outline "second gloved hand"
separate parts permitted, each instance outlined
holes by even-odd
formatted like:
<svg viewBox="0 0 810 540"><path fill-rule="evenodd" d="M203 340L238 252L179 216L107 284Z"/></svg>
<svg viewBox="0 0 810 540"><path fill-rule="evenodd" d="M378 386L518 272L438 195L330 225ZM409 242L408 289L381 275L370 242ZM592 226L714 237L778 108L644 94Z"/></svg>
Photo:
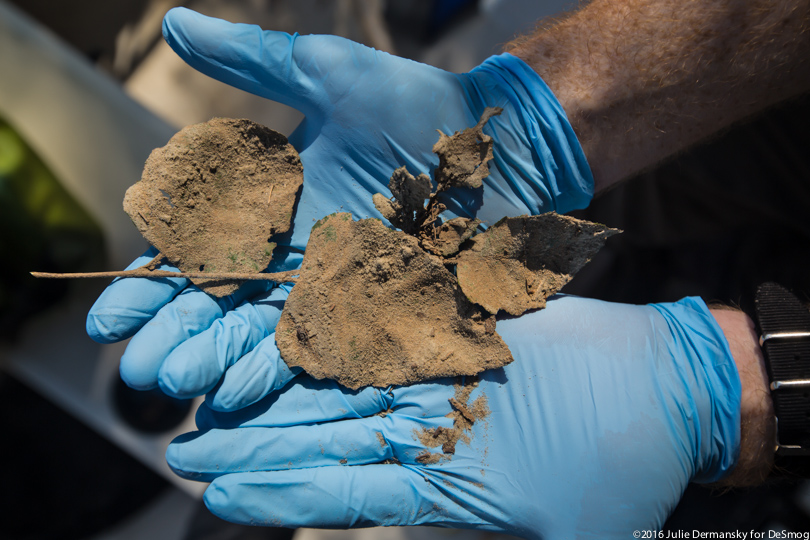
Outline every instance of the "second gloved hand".
<svg viewBox="0 0 810 540"><path fill-rule="evenodd" d="M204 500L214 514L233 522L270 526L342 528L378 525L434 525L491 530L537 539L631 538L634 530L659 530L691 481L712 482L724 477L735 465L739 445L740 383L725 337L702 301L691 299L655 306L630 306L570 297L550 299L547 309L498 322L497 328L516 360L504 368L485 372L477 379L439 380L403 387L351 391L301 374L283 389L238 412L224 413L203 405L196 416L200 432L182 435L169 446L166 459L179 476L211 483ZM283 363L275 353L264 360ZM241 377L242 389L254 378ZM226 400L238 401L237 388ZM224 382L219 392L231 392Z"/></svg>

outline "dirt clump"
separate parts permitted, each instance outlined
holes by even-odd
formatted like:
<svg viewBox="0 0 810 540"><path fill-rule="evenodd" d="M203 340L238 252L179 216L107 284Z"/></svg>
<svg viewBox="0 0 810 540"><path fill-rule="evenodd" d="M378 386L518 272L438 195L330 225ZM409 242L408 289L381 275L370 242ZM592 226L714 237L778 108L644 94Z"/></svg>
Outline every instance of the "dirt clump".
<svg viewBox="0 0 810 540"><path fill-rule="evenodd" d="M451 459L456 450L456 445L460 442L466 444L470 442L469 433L473 425L477 421L485 419L490 413L485 395L480 396L469 404L469 399L472 392L478 385L478 381L475 377L470 382L455 384L455 396L448 400L453 410L446 417L453 419L452 427L423 428L414 432L414 437L422 443L426 448L441 448L437 453L426 450L416 457L416 461L422 464L432 464Z"/></svg>
<svg viewBox="0 0 810 540"><path fill-rule="evenodd" d="M349 213L329 215L313 227L299 277L288 298L276 329L276 342L287 365L301 367L315 378L330 378L351 389L370 385L380 387L403 385L444 376L473 375L487 369L504 366L513 360L508 348L497 334L492 316L469 301L440 259L424 251L415 237L387 228L376 218L354 222Z"/></svg>
<svg viewBox="0 0 810 540"><path fill-rule="evenodd" d="M208 122L186 127L171 138L167 145L152 152L147 160L141 180L129 188L124 199L124 208L142 235L182 272L259 272L268 266L275 246L271 237L289 230L296 199L303 183L303 168L298 155L282 134L248 120L216 118ZM233 293L241 282L192 278L193 282L207 293L220 297Z"/></svg>

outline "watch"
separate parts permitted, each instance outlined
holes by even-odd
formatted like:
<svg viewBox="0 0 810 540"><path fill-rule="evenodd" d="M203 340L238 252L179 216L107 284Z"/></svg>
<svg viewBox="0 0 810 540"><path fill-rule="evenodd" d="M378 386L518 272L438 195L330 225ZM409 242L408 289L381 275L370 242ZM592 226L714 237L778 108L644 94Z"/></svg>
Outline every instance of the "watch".
<svg viewBox="0 0 810 540"><path fill-rule="evenodd" d="M757 330L760 336L760 344L764 357L775 414L776 430L774 469L772 475L780 477L810 478L810 311L799 298L780 285L769 282L759 286L756 293L755 302Z"/></svg>

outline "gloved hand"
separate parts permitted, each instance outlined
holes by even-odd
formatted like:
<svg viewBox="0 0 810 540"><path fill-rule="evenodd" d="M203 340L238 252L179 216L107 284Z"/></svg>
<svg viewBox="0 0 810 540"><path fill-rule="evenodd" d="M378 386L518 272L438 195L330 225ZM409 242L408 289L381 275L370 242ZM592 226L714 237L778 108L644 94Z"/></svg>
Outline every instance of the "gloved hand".
<svg viewBox="0 0 810 540"><path fill-rule="evenodd" d="M335 36L298 36L210 18L176 7L164 19L164 37L185 61L205 74L242 89L297 108L307 116L289 140L299 152L304 168L305 181L291 232L279 241L270 270L296 269L314 221L335 211L349 211L359 218L379 215L372 202L373 193L390 194L387 185L393 171L404 164L412 174L431 173L439 160L431 151L439 129L448 134L475 125L486 106L503 107L503 114L490 120L484 131L494 139L494 157L483 190L449 192L447 217L475 215L490 224L505 216L569 210L586 206L591 198L593 181L587 162L559 103L536 73L519 59L508 54L492 57L468 74L454 74L377 51ZM96 341L109 344L135 335L121 362L121 376L131 387L145 389L158 385L176 397L189 397L209 391L238 352L251 350L273 327L253 331L231 327L226 313L258 292L267 292L256 284L230 298L216 301L182 279L148 280L128 278L114 282L92 307L87 322L87 333ZM194 339L218 322L218 349L212 348L210 339ZM134 267L150 261L153 252L135 262ZM271 311L257 317L271 321L276 315Z"/></svg>
<svg viewBox="0 0 810 540"><path fill-rule="evenodd" d="M735 464L738 451L741 389L738 373L721 330L701 300L686 299L674 304L631 306L565 296L551 299L546 309L498 321L497 329L516 359L507 367L482 373L476 387L470 380L443 380L403 387L349 391L333 383L299 375L287 387L240 411L223 414L203 404L196 415L200 432L182 435L169 446L166 459L176 473L186 478L210 482L204 501L214 514L234 522L257 525L342 528L378 525L435 525L493 530L531 538L631 538L633 530L659 530L690 481L713 482L725 476ZM452 448L442 445L442 430L434 444L421 436L433 429L453 430L454 396L478 417Z"/></svg>

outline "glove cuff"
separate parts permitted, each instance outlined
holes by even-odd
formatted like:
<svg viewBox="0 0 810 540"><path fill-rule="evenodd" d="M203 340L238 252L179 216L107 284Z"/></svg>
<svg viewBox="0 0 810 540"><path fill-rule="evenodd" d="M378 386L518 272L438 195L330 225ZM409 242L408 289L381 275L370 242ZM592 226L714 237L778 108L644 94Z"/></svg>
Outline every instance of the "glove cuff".
<svg viewBox="0 0 810 540"><path fill-rule="evenodd" d="M690 388L694 413L689 421L694 427L694 474L692 481L699 483L711 483L719 481L731 472L738 460L741 440L740 424L741 412L741 383L735 362L724 333L701 298L690 297L673 304L658 304L653 306L667 319L680 351L682 359L679 363L680 377Z"/></svg>
<svg viewBox="0 0 810 540"><path fill-rule="evenodd" d="M495 152L494 160L504 176L512 180L519 178L527 184L516 189L524 203L534 215L553 210L562 213L586 207L593 197L594 182L592 173L581 146L560 103L539 75L522 60L508 53L489 58L469 73L474 77L485 74L488 82L481 86L490 86L494 83L512 106L511 117L491 119L497 133L499 123L520 123L504 129L516 137L525 138L521 143L531 149L532 156L506 156ZM486 88L478 88L484 94L488 93Z"/></svg>

